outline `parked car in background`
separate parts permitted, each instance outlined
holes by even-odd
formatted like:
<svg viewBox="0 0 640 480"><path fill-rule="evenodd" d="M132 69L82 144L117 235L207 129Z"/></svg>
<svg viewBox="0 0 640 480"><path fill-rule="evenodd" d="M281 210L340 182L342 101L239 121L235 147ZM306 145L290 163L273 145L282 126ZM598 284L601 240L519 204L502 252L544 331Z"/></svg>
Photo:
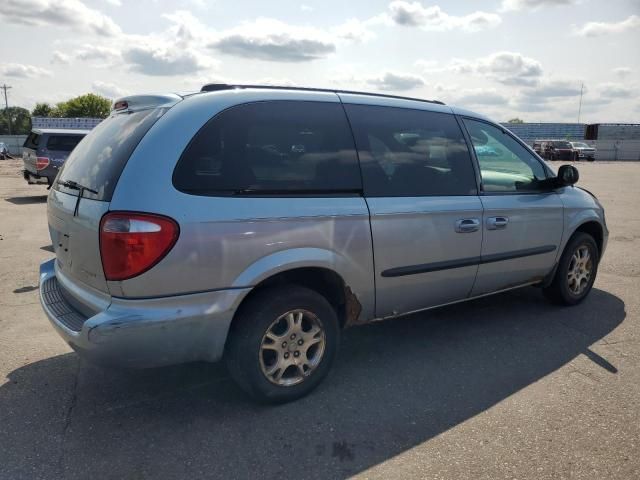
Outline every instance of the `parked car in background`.
<svg viewBox="0 0 640 480"><path fill-rule="evenodd" d="M67 158L76 146L91 130L51 129L33 129L23 145L23 160L24 166L23 177L30 184L45 184L52 185L53 181Z"/></svg>
<svg viewBox="0 0 640 480"><path fill-rule="evenodd" d="M530 285L540 286L552 301L569 306L581 302L591 290L608 237L603 208L591 193L573 186L579 177L575 167L563 164L556 175L529 147L503 127L481 115L437 102L374 94L303 88L209 85L201 92L184 97L172 94L126 97L115 102L115 109L70 155L48 195L49 230L56 257L40 265L40 299L45 313L58 333L81 355L98 363L144 368L200 360L224 360L235 382L257 399L269 402L290 401L308 393L325 378L335 357L342 329Z"/></svg>
<svg viewBox="0 0 640 480"><path fill-rule="evenodd" d="M595 155L596 149L583 142L570 142L571 146L577 154L577 160L581 160L594 161L595 159Z"/></svg>
<svg viewBox="0 0 640 480"><path fill-rule="evenodd" d="M4 160L5 159L10 158L9 150L7 146L4 142L0 142L0 160Z"/></svg>
<svg viewBox="0 0 640 480"><path fill-rule="evenodd" d="M549 160L575 160L574 151L571 143L565 140L553 140L549 141L543 142L543 158Z"/></svg>
<svg viewBox="0 0 640 480"><path fill-rule="evenodd" d="M533 141L532 149L541 157L543 157L544 149L543 142L545 141L541 140L537 140L537 139Z"/></svg>

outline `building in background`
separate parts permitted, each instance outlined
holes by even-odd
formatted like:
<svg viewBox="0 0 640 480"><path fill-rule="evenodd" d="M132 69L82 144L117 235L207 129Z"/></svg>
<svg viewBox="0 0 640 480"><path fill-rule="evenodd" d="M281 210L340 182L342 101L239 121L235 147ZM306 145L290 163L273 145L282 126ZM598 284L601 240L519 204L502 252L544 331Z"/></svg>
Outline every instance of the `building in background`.
<svg viewBox="0 0 640 480"><path fill-rule="evenodd" d="M640 160L640 124L621 124L609 123L593 124L571 123L503 123L501 124L531 147L535 139L556 140L583 141L596 148L595 160L606 161L617 161Z"/></svg>
<svg viewBox="0 0 640 480"><path fill-rule="evenodd" d="M617 161L640 160L640 124L623 124L604 123L600 124L592 124L587 126L585 137L588 142L593 143L597 146L596 155L596 160L610 160Z"/></svg>
<svg viewBox="0 0 640 480"><path fill-rule="evenodd" d="M578 141L585 140L585 133L587 125L580 123L502 123L502 125L513 133L531 147L535 139L552 139Z"/></svg>
<svg viewBox="0 0 640 480"><path fill-rule="evenodd" d="M65 118L43 117L32 117L32 128L44 128L69 129L90 130L100 123L103 120L99 118Z"/></svg>

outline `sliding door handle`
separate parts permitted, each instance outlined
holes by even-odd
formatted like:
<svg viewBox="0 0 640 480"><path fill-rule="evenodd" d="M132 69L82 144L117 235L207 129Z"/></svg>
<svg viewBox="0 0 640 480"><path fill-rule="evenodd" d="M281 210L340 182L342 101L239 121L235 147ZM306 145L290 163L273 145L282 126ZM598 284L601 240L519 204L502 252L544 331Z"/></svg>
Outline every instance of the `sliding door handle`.
<svg viewBox="0 0 640 480"><path fill-rule="evenodd" d="M480 226L480 220L476 218L469 218L465 219L460 219L455 222L455 231L459 233L468 233L478 231Z"/></svg>
<svg viewBox="0 0 640 480"><path fill-rule="evenodd" d="M508 217L500 216L494 217L488 217L486 221L487 229L491 230L506 229L508 222Z"/></svg>

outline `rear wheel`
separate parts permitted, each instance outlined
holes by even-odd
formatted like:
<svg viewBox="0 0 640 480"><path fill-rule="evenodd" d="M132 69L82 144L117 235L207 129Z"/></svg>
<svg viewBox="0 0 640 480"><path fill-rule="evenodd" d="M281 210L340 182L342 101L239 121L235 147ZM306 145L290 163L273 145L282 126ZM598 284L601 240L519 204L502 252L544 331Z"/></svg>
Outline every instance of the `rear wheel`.
<svg viewBox="0 0 640 480"><path fill-rule="evenodd" d="M336 353L339 339L339 325L336 312L326 299L315 291L292 285L282 287L270 288L258 293L247 301L238 312L233 324L225 354L227 367L232 377L240 387L259 401L274 403L280 403L294 400L311 392L327 375Z"/></svg>
<svg viewBox="0 0 640 480"><path fill-rule="evenodd" d="M570 240L563 253L551 285L544 289L545 295L556 304L573 305L580 303L590 292L596 277L599 260L599 250L592 236L583 232L577 232Z"/></svg>

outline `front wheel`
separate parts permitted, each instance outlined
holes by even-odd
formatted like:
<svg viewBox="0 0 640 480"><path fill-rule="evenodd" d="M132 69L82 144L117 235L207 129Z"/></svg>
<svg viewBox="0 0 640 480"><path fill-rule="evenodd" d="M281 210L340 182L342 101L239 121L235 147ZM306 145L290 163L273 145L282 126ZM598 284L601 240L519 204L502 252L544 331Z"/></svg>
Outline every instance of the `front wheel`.
<svg viewBox="0 0 640 480"><path fill-rule="evenodd" d="M599 261L599 250L592 236L582 232L578 232L571 238L562 255L552 283L543 290L546 296L555 303L567 305L575 305L583 301L590 291L595 280Z"/></svg>
<svg viewBox="0 0 640 480"><path fill-rule="evenodd" d="M226 364L230 374L240 387L259 401L270 403L283 403L297 399L311 392L327 375L337 351L340 329L335 310L323 296L312 290L300 286L290 285L261 291L247 301L238 312L233 324L225 353Z"/></svg>

